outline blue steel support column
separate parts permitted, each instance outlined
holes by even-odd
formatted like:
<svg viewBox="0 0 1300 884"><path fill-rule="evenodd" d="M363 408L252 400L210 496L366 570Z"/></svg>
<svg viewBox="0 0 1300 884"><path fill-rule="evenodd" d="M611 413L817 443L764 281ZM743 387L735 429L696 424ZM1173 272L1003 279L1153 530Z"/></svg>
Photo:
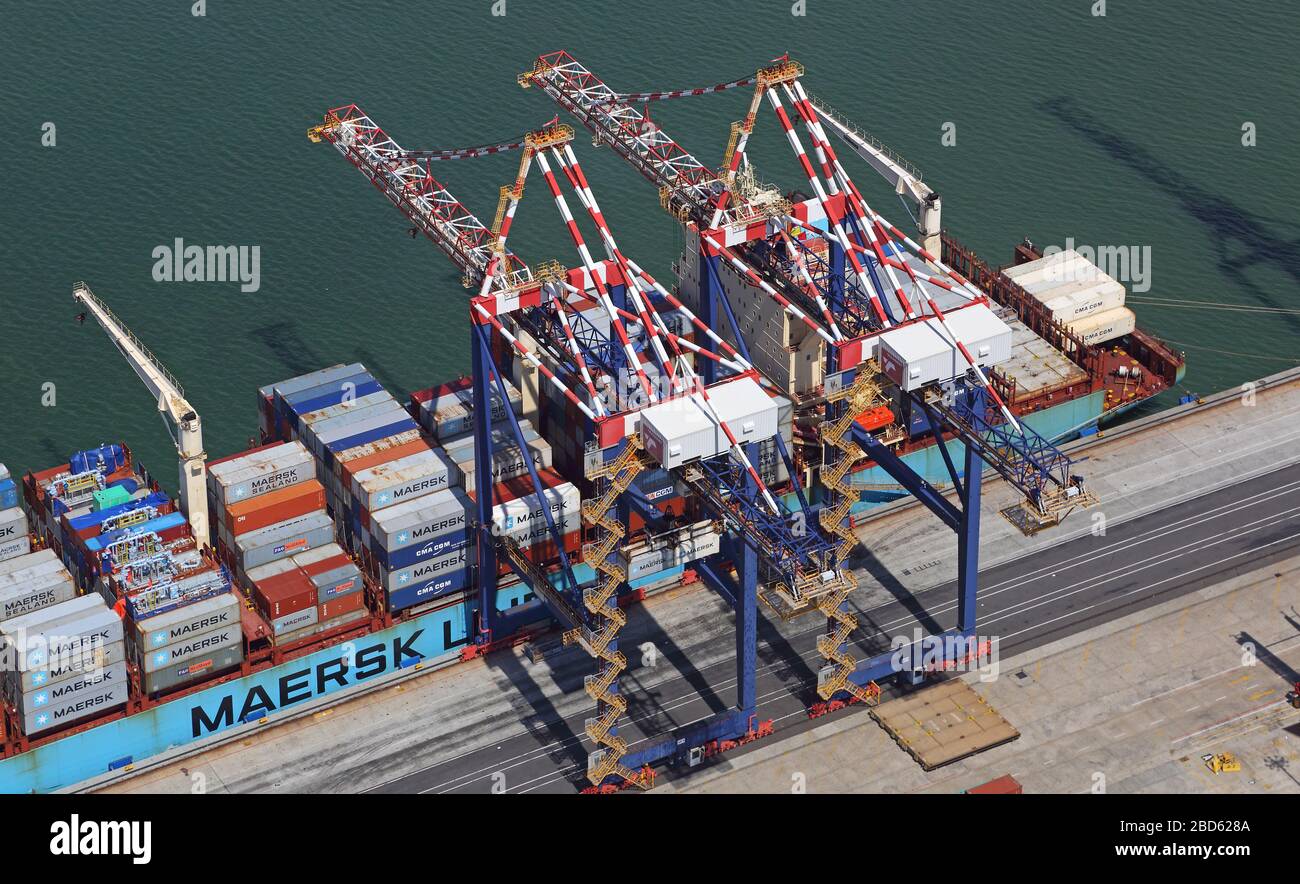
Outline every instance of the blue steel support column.
<svg viewBox="0 0 1300 884"><path fill-rule="evenodd" d="M830 295L833 303L842 308L844 304L846 259L844 250L838 241L833 237L827 237L829 249Z"/></svg>
<svg viewBox="0 0 1300 884"><path fill-rule="evenodd" d="M959 592L958 609L958 631L966 635L973 635L976 627L980 516L980 503L981 481L984 463L973 447L967 444L965 462L965 491L961 526L958 536L958 588Z"/></svg>
<svg viewBox="0 0 1300 884"><path fill-rule="evenodd" d="M757 552L744 538L739 538L736 566L738 581L738 594L735 600L736 630L737 710L746 714L752 713L756 706L756 658L757 588L758 559ZM758 459L758 444L752 443L746 447L746 456L755 464ZM748 483L751 491L758 491L752 479L748 478Z"/></svg>
<svg viewBox="0 0 1300 884"><path fill-rule="evenodd" d="M718 329L717 310L718 299L722 294L719 289L718 260L717 256L708 256L702 238L698 253L699 261L698 270L700 298L697 314L702 323L709 328ZM706 358L695 360L700 377L704 384L710 385L716 381L716 361ZM697 343L711 352L717 353L716 345L705 335Z"/></svg>
<svg viewBox="0 0 1300 884"><path fill-rule="evenodd" d="M471 350L474 416L472 423L474 435L476 487L481 491L476 496L477 574L479 585L479 622L476 629L470 607L466 604L467 635L476 643L485 643L491 640L497 619L497 562L495 542L492 532L492 470L493 454L490 428L492 377L494 369L486 331L478 323L471 321Z"/></svg>

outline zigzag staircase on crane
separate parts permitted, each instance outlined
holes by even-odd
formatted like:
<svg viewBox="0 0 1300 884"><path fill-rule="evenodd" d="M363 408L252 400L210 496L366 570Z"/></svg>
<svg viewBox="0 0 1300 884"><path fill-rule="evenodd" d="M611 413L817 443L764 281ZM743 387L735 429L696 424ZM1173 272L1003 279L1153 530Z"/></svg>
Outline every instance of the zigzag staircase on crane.
<svg viewBox="0 0 1300 884"><path fill-rule="evenodd" d="M642 450L640 438L634 434L615 460L590 470L586 474L598 485L599 495L583 503L581 509L584 524L598 533L596 541L583 545L584 561L597 571L597 584L583 592L583 604L590 615L591 626L569 630L563 638L565 644L578 643L598 662L597 673L584 678L584 688L597 704L597 715L586 722L585 733L598 748L590 754L587 775L593 786L599 787L610 777L647 789L653 784L652 774L631 769L620 761L628 752L628 744L614 732L618 719L627 711L627 700L617 689L618 678L627 666L627 658L613 646L619 631L627 623L627 615L617 604L617 590L626 580L626 570L613 554L626 534L626 528L613 512L615 505L641 472L654 464Z"/></svg>
<svg viewBox="0 0 1300 884"><path fill-rule="evenodd" d="M839 452L833 463L823 465L821 473L823 486L830 494L832 503L820 513L820 525L839 540L834 551L839 567L830 580L823 580L824 590L814 598L815 608L828 619L828 633L817 638L818 651L827 662L819 678L818 694L824 701L843 691L861 702L873 705L879 701L879 689L874 682L863 688L850 681L858 660L846 649L848 640L858 625L857 618L844 608L847 598L856 587L856 580L842 567L857 545L857 538L848 520L850 509L856 498L850 479L851 468L865 456L852 437L850 430L858 415L887 401L877 377L879 370L874 360L869 360L859 368L851 385L828 394L828 402L841 406L841 414L822 424L822 444ZM886 428L885 437L894 437L899 434L892 428Z"/></svg>

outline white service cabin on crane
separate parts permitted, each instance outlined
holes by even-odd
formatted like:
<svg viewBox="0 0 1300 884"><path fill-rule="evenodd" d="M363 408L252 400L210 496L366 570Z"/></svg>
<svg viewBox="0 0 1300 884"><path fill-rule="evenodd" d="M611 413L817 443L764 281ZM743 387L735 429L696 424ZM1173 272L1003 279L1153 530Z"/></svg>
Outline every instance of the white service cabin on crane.
<svg viewBox="0 0 1300 884"><path fill-rule="evenodd" d="M101 326L155 398L160 412L176 447L179 459L180 503L199 545L207 544L209 539L209 522L206 492L206 455L203 444L200 417L185 398L182 387L160 362L89 288L85 282L74 283L73 296Z"/></svg>

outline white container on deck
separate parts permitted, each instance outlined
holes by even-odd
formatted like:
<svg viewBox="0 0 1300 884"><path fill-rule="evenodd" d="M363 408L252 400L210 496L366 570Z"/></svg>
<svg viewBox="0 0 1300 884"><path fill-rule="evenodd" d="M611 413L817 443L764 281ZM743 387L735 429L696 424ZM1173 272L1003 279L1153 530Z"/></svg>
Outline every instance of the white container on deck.
<svg viewBox="0 0 1300 884"><path fill-rule="evenodd" d="M1132 310L1122 307L1093 315L1069 325L1070 330L1081 337L1088 344L1102 343L1132 333L1136 326L1136 317Z"/></svg>

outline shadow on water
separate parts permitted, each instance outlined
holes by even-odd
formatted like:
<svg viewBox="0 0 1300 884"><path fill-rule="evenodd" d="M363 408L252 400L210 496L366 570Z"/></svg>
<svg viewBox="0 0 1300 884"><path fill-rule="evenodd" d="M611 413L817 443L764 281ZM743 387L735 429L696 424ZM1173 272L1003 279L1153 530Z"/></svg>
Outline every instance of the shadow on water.
<svg viewBox="0 0 1300 884"><path fill-rule="evenodd" d="M274 354L287 369L295 375L305 374L322 368L327 365L300 334L296 323L288 322L280 322L252 330L251 336Z"/></svg>
<svg viewBox="0 0 1300 884"><path fill-rule="evenodd" d="M1056 97L1039 102L1039 108L1116 160L1129 167L1182 206L1184 210L1204 228L1214 245L1220 271L1246 290L1263 306L1291 308L1295 306L1245 279L1245 270L1262 265L1280 272L1300 284L1300 238L1289 240L1275 235L1265 227L1271 220L1243 208L1225 197L1210 192L1123 135L1107 126L1069 97ZM1300 318L1278 313L1277 319L1300 332Z"/></svg>

